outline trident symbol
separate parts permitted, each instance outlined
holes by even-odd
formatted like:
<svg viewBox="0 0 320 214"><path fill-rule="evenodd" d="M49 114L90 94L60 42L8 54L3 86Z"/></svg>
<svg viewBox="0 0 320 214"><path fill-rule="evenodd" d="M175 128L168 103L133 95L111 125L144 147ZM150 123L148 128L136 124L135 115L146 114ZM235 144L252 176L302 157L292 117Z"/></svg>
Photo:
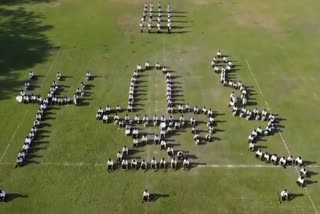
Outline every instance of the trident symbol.
<svg viewBox="0 0 320 214"><path fill-rule="evenodd" d="M68 97L63 97L57 96L57 93L61 88L58 83L60 81L64 78L59 71L56 76L57 80L53 82L46 97L43 97L39 95L31 94L27 94L28 90L33 86L29 83L35 81L36 77L33 72L29 72L29 80L25 84L25 90L21 90L19 94L16 98L18 102L26 104L38 104L39 108L36 114L36 117L33 123L33 125L28 135L25 139L22 147L18 154L16 162L17 162L16 167L23 166L28 155L28 152L30 149L37 136L37 131L43 126L41 126L45 113L51 106L56 105L81 105L81 102L85 93L86 86L86 82L91 79L91 75L88 71L86 74L86 80L81 83L81 87L77 88L72 98Z"/></svg>

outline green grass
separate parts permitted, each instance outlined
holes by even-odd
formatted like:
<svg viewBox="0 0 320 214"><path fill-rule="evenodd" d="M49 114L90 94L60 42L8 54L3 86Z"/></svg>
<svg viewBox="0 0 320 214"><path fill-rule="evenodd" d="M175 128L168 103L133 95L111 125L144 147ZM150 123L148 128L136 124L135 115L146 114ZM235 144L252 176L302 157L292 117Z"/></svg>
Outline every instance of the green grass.
<svg viewBox="0 0 320 214"><path fill-rule="evenodd" d="M253 98L259 109L266 108L264 97L272 111L284 119L281 123L284 127L282 134L291 153L319 164L319 134L317 128L320 120L318 115L320 67L318 53L320 46L319 1L255 1L251 0L237 1L199 0L173 1L173 10L186 11L172 20L186 21L175 24L185 27L177 30L188 32L177 34L140 34L138 25L144 1L110 0L77 0L43 1L27 0L20 2L14 1L8 4L0 0L0 157L4 154L0 164L0 187L8 192L26 195L0 205L0 213L183 213L316 213L308 196L313 200L316 209L320 213L320 183L313 183L307 187L309 195L294 183L298 176L293 168L194 168L190 171L147 172L118 170L111 174L107 173L104 165L108 157L115 157L116 153L124 144L131 145L131 140L124 136L123 131L112 125L105 125L95 120L95 113L99 106L118 105L126 106L130 79L137 64L148 60L153 63L157 61L173 69L183 92L183 102L212 108L220 114L217 118L219 132L214 136L222 140L196 147L188 130L171 138L181 145L177 147L187 151L196 157L195 162L222 165L250 165L263 164L247 151L247 137L252 129L263 123L232 117L227 106L230 89L222 87L217 76L210 71L210 60L219 48L240 65L234 76L253 89ZM22 168L14 169L15 158L34 119L37 105L25 105L15 102L15 96L22 88L30 69L39 75L34 92L45 96L58 70L69 77L60 84L66 86L60 95L71 96L84 78L85 71L90 70L96 77L91 83L90 95L86 101L87 105L60 107L51 111L44 134L33 155L31 163ZM163 75L152 71L143 76L145 91L140 114L165 113L165 81ZM285 147L278 133L261 143L271 152L287 155ZM291 192L305 194L287 203L279 204L276 193L285 187ZM151 192L170 195L148 204L141 204L141 195L144 188L148 188ZM164 155L156 146L148 145L135 155L144 158L154 156L158 159ZM260 92L246 64L247 60L265 97ZM319 168L308 168L315 173L309 180L318 181ZM88 163L80 166L63 163Z"/></svg>

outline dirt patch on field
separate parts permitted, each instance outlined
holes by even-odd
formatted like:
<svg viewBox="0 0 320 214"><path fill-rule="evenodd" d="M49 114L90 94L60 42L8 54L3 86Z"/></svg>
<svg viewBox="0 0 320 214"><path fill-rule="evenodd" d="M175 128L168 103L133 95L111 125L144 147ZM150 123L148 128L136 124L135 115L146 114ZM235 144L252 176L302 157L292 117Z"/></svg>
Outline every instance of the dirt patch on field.
<svg viewBox="0 0 320 214"><path fill-rule="evenodd" d="M146 1L147 0L108 0L112 3L119 3L126 4L137 5L141 5L143 6Z"/></svg>
<svg viewBox="0 0 320 214"><path fill-rule="evenodd" d="M139 19L137 17L130 15L124 15L119 17L117 22L121 29L127 30L128 29L139 29Z"/></svg>
<svg viewBox="0 0 320 214"><path fill-rule="evenodd" d="M275 18L268 14L258 13L260 12L254 11L245 11L247 12L243 12L235 14L234 15L233 17L237 25L244 27L252 28L253 27L259 27L263 28L267 30L274 31L280 31L280 27Z"/></svg>

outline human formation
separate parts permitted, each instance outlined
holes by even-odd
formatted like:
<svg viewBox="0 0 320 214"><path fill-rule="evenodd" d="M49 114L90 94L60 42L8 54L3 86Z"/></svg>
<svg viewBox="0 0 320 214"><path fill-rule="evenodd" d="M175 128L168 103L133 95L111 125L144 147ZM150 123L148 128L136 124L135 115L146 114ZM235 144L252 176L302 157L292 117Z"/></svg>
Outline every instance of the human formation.
<svg viewBox="0 0 320 214"><path fill-rule="evenodd" d="M96 119L100 120L104 123L112 123L124 129L124 134L129 137L132 137L132 147L138 147L153 143L159 146L163 150L167 150L169 161L164 157L159 160L152 159L139 162L134 159L130 159L130 149L125 145L117 154L116 162L110 157L107 164L109 170L114 169L114 164L118 164L125 169L139 169L146 170L149 168L157 169L171 167L176 170L180 165L185 169L190 168L190 162L187 156L181 151L175 151L172 146L168 146L167 142L169 137L185 128L191 128L195 145L213 141L212 136L215 130L216 122L214 116L214 111L210 108L194 106L192 107L188 104L176 103L174 99L176 92L174 89L174 81L171 72L167 70L166 66L161 65L157 62L153 67L150 62L146 61L144 68L139 64L134 72L130 82L128 101L128 106L127 110L131 112L135 111L137 91L138 81L142 73L154 68L158 71L163 73L166 79L166 87L167 109L168 115L145 115L141 116L138 114L125 114L124 116L120 114L124 109L119 105L112 108L108 105L104 108L100 107L96 114ZM208 132L201 136L197 128L198 122L194 116L196 115L204 115L207 119L206 125ZM139 126L147 127L150 126L159 127L159 132L151 136L141 132ZM187 117L190 113L191 117ZM176 113L180 116L175 116Z"/></svg>
<svg viewBox="0 0 320 214"><path fill-rule="evenodd" d="M172 13L171 4L169 3L167 4L167 8L164 12L162 9L161 4L159 1L157 11L155 11L153 2L150 2L149 7L149 12L148 9L148 5L146 2L144 5L142 16L140 22L140 33L144 32L144 30L145 26L148 30L148 33L152 33L152 28L156 27L157 31L155 32L160 33L164 31L162 30L167 30L168 33L171 33L172 29ZM157 20L155 22L154 18L155 19ZM165 17L162 16L166 15L165 16Z"/></svg>
<svg viewBox="0 0 320 214"><path fill-rule="evenodd" d="M239 81L234 81L228 78L228 73L235 69L235 65L233 64L232 60L228 59L227 56L222 54L220 49L213 58L211 62L211 66L214 72L220 75L220 81L223 86L231 88L235 90L239 90L241 94L239 98L233 91L230 95L230 100L228 106L230 107L233 116L238 116L247 120L259 120L268 122L265 128L258 127L251 132L248 137L248 143L249 151L254 152L256 158L267 163L270 163L275 165L279 165L283 167L292 166L300 167L299 172L300 175L296 181L299 186L305 186L305 177L307 177L307 170L305 169L302 157L298 156L298 157L278 155L274 153L269 153L257 147L257 142L263 137L272 135L279 130L279 122L275 115L265 109L259 111L256 107L252 110L246 108L248 103L249 95L246 86Z"/></svg>
<svg viewBox="0 0 320 214"><path fill-rule="evenodd" d="M35 103L39 105L39 107L32 127L28 134L25 138L22 147L19 152L16 161L16 167L23 166L31 147L37 136L38 131L45 117L46 112L50 106L55 105L66 105L71 104L78 105L80 100L84 95L84 91L86 88L86 82L90 80L91 76L89 72L86 73L85 80L81 82L81 87L77 88L74 94L72 99L68 97L60 97L56 95L60 87L58 83L63 77L59 71L56 75L56 80L52 82L47 97L42 97L39 95L35 95L33 94L29 95L26 93L30 90L31 82L36 79L34 72L30 71L29 74L29 80L25 84L25 89L20 91L19 95L16 98L18 102L21 102L26 104L31 103Z"/></svg>

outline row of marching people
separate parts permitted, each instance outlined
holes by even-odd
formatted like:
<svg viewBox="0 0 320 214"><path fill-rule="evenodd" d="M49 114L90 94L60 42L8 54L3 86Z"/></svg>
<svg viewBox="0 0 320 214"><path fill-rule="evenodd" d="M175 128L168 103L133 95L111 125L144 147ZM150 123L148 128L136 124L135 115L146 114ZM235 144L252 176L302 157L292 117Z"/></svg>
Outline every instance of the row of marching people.
<svg viewBox="0 0 320 214"><path fill-rule="evenodd" d="M171 78L171 74L172 73L168 72L166 74L166 94L167 106L167 110L169 113L173 113L173 107L174 105L173 101L174 93L175 93L173 89L173 82Z"/></svg>
<svg viewBox="0 0 320 214"><path fill-rule="evenodd" d="M136 90L137 80L139 74L142 70L142 68L139 64L137 67L137 70L135 70L132 77L131 78L129 90L128 103L128 110L129 112L133 111L133 110L135 103Z"/></svg>
<svg viewBox="0 0 320 214"><path fill-rule="evenodd" d="M138 169L146 171L151 168L152 169L156 170L161 169L166 169L170 167L175 170L178 170L182 164L183 169L185 170L189 170L191 166L190 161L186 158L182 160L184 161L179 161L175 158L173 157L168 164L164 157L158 162L154 157L149 163L143 159L141 162L138 162L137 159L127 159L123 158L120 162L115 163L111 158L108 159L107 164L107 168L108 172L115 170L115 164L120 164L121 168L126 170L131 169Z"/></svg>
<svg viewBox="0 0 320 214"><path fill-rule="evenodd" d="M267 163L271 163L275 165L279 165L285 168L287 166L289 166L300 167L299 174L298 178L296 182L299 186L303 187L306 185L305 180L305 179L308 175L308 171L303 167L303 161L301 157L299 156L295 158L292 157L294 156L283 157L285 156L279 157L275 154L270 154L267 152L262 152L262 150L260 149L256 151L256 158L266 162Z"/></svg>
<svg viewBox="0 0 320 214"><path fill-rule="evenodd" d="M77 88L73 96L73 103L76 105L78 105L80 100L84 95L85 94L85 90L87 86L86 82L87 80L88 82L91 78L91 73L89 72L87 72L85 76L86 77L86 81L81 82L81 87Z"/></svg>
<svg viewBox="0 0 320 214"><path fill-rule="evenodd" d="M291 155L286 158L286 157L277 156L277 154L269 154L268 152L264 152L260 149L259 148L258 150L256 145L258 140L262 137L267 135L268 131L269 130L262 130L261 127L256 128L258 129L254 129L248 138L249 148L250 151L255 152L255 156L259 159L266 162L267 163L272 163L275 165L280 165L284 167L289 166L297 166L301 167L303 164L302 158L300 156L294 159Z"/></svg>
<svg viewBox="0 0 320 214"><path fill-rule="evenodd" d="M104 122L107 122L109 120L110 114L114 112L119 113L123 110L121 106L120 105L116 105L116 106L113 110L108 104L104 109L100 107L99 108L97 111L96 115L96 119L99 120L104 120ZM115 119L117 118L116 116Z"/></svg>
<svg viewBox="0 0 320 214"><path fill-rule="evenodd" d="M192 108L187 102L185 105L179 104L177 108L178 112L181 113L193 112L193 114L203 114L209 116L207 117L212 117L214 114L213 110L211 108L207 109L205 106L201 108L200 108L196 105Z"/></svg>
<svg viewBox="0 0 320 214"><path fill-rule="evenodd" d="M227 86L240 90L241 94L241 100L242 106L248 105L247 104L248 100L248 96L247 91L244 85L239 81L234 81L228 80L227 76L227 72L231 72L234 67L233 63L225 56L222 55L221 51L217 51L217 57L213 57L211 64L212 67L214 72L219 73L220 73L220 80L223 86ZM230 95L230 101L229 106L233 107L236 106L237 108L237 99L235 96L231 97ZM223 64L220 63L225 63Z"/></svg>
<svg viewBox="0 0 320 214"><path fill-rule="evenodd" d="M169 157L172 158L176 158L178 160L183 160L187 158L187 154L186 156L183 151L179 150L180 151L175 151L172 146L169 146L167 147L162 144L165 140L161 140L161 149L162 149L166 150ZM120 162L121 162L123 158L129 158L130 150L126 145L124 145L121 150L117 152L117 161ZM156 140L157 139L154 139L155 143L157 143ZM166 145L166 142L165 143Z"/></svg>
<svg viewBox="0 0 320 214"><path fill-rule="evenodd" d="M34 120L33 126L28 134L25 139L22 147L18 154L16 161L16 167L21 166L23 166L23 164L26 159L26 157L31 147L33 142L34 142L37 135L37 133L45 112L48 107L48 98L44 99L40 105L36 115L35 122Z"/></svg>
<svg viewBox="0 0 320 214"><path fill-rule="evenodd" d="M172 18L171 7L170 2L167 7L167 25L168 33L171 33L172 27ZM142 34L144 28L147 15L148 11L147 7L148 7L146 3L145 3L142 16L140 22L140 31ZM153 4L154 3L150 3L149 15L149 19L147 25L149 34L152 30L152 20L154 15ZM162 15L162 11L160 3L158 3L158 9L157 28L157 32L160 33L161 31L161 25L162 19L161 21Z"/></svg>

